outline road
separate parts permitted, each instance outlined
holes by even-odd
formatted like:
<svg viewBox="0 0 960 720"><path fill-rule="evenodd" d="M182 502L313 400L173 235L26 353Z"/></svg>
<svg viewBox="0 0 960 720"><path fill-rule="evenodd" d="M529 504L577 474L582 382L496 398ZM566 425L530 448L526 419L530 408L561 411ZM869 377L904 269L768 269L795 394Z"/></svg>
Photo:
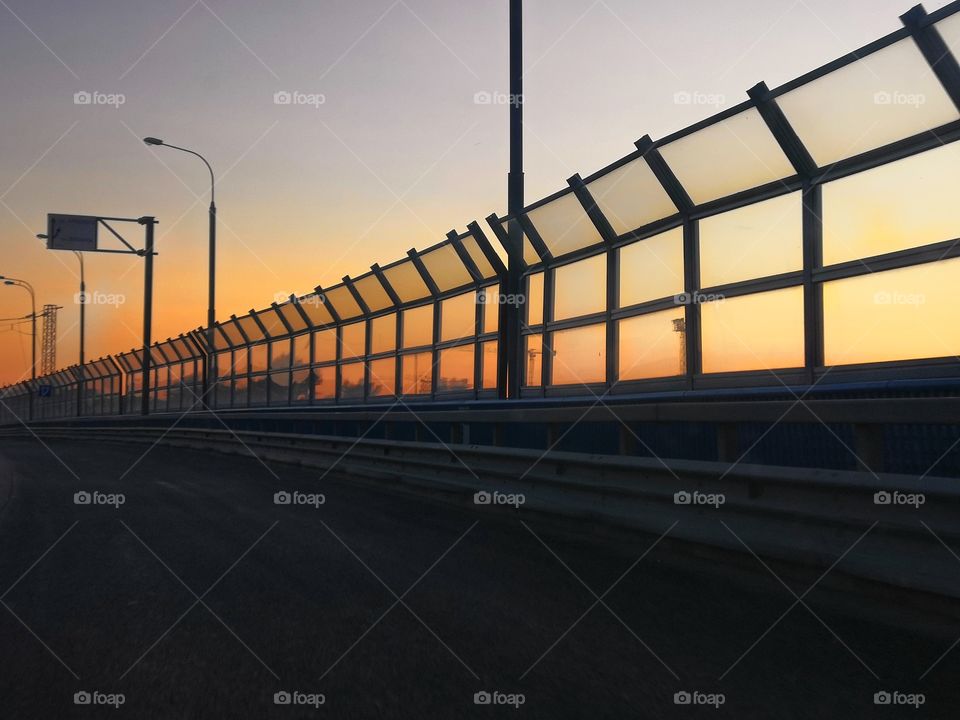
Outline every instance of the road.
<svg viewBox="0 0 960 720"><path fill-rule="evenodd" d="M819 586L803 597L807 584L791 583L802 604L762 566L750 582L711 566L673 562L668 543L648 536L626 544L534 516L467 508L327 477L315 471L242 457L143 445L3 439L0 456L0 718L16 720L85 717L182 718L611 718L944 718L958 717L960 646L945 654L952 640L840 611ZM925 694L922 707L875 707L874 693L883 690ZM273 497L279 491L323 494L323 504L277 505ZM676 705L675 692L704 693L695 700L723 705ZM89 492L108 504L75 504L77 492ZM74 705L77 692L90 692L93 705ZM486 691L496 702L476 705L475 693ZM287 691L295 701L275 705L275 693Z"/></svg>

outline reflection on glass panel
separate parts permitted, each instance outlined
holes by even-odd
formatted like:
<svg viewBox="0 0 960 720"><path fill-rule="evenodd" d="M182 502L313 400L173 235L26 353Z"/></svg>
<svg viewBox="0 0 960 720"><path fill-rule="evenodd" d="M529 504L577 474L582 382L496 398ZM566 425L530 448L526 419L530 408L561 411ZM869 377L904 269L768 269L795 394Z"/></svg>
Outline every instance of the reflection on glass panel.
<svg viewBox="0 0 960 720"><path fill-rule="evenodd" d="M443 245L435 250L426 253L421 256L421 260L440 291L446 291L473 282L472 278L452 245L448 243Z"/></svg>
<svg viewBox="0 0 960 720"><path fill-rule="evenodd" d="M314 332L314 362L318 363L336 360L337 352L337 331L335 328Z"/></svg>
<svg viewBox="0 0 960 720"><path fill-rule="evenodd" d="M293 362L294 366L299 367L309 365L310 361L310 346L311 334L303 334L293 337Z"/></svg>
<svg viewBox="0 0 960 720"><path fill-rule="evenodd" d="M676 295L684 291L683 263L683 228L679 227L626 246L619 249L619 307L626 307L636 304Z"/></svg>
<svg viewBox="0 0 960 720"><path fill-rule="evenodd" d="M264 372L267 370L268 362L267 344L261 344L250 347L251 372Z"/></svg>
<svg viewBox="0 0 960 720"><path fill-rule="evenodd" d="M874 273L825 283L823 287L824 322L824 352L826 365L834 365L954 356L960 353L960 325L956 320L957 309L960 305L960 259L950 259L916 266Z"/></svg>
<svg viewBox="0 0 960 720"><path fill-rule="evenodd" d="M402 356L401 364L403 392L404 395L414 395L429 394L432 390L432 381L433 363L431 351Z"/></svg>
<svg viewBox="0 0 960 720"><path fill-rule="evenodd" d="M823 188L823 261L825 265L867 257L960 237L960 205L956 198L956 190L960 185L960 144L954 143L825 184Z"/></svg>
<svg viewBox="0 0 960 720"><path fill-rule="evenodd" d="M553 354L552 385L564 385L598 383L606 381L606 324L597 324L588 326L553 332L551 336L551 347Z"/></svg>
<svg viewBox="0 0 960 720"><path fill-rule="evenodd" d="M531 326L541 324L543 320L544 296L544 275L542 271L538 273L527 276L526 285L527 324Z"/></svg>
<svg viewBox="0 0 960 720"><path fill-rule="evenodd" d="M416 268L409 259L391 267L383 268L384 275L402 302L410 302L430 296L430 292Z"/></svg>
<svg viewBox="0 0 960 720"><path fill-rule="evenodd" d="M522 234L523 254L523 261L528 265L533 265L540 262L541 258L534 248L526 234ZM505 221L500 223L505 233L509 233L509 221Z"/></svg>
<svg viewBox="0 0 960 720"><path fill-rule="evenodd" d="M287 335L289 332L279 316L279 314L272 308L257 312L257 318L267 331L268 337L273 338Z"/></svg>
<svg viewBox="0 0 960 720"><path fill-rule="evenodd" d="M272 405L285 405L289 404L290 371L282 372L272 373L268 376L270 381L269 388L269 403Z"/></svg>
<svg viewBox="0 0 960 720"><path fill-rule="evenodd" d="M306 329L307 325L294 303L288 302L279 306L279 311L290 327L292 328L293 332L297 332Z"/></svg>
<svg viewBox="0 0 960 720"><path fill-rule="evenodd" d="M234 350L233 365L235 375L244 375L248 373L249 367L249 349L246 347Z"/></svg>
<svg viewBox="0 0 960 720"><path fill-rule="evenodd" d="M375 312L392 306L393 304L380 281L375 275L370 274L359 279L353 280L356 289L371 311Z"/></svg>
<svg viewBox="0 0 960 720"><path fill-rule="evenodd" d="M851 64L778 97L777 102L817 163L821 167L942 125L957 119L957 111L911 38L906 38Z"/></svg>
<svg viewBox="0 0 960 720"><path fill-rule="evenodd" d="M464 237L461 241L464 247L485 280L495 275L495 271L484 253L475 237L471 234Z"/></svg>
<svg viewBox="0 0 960 720"><path fill-rule="evenodd" d="M341 326L341 358L362 358L365 354L366 330L366 321L361 321L353 324Z"/></svg>
<svg viewBox="0 0 960 720"><path fill-rule="evenodd" d="M250 379L249 386L249 403L251 406L264 405L267 403L267 385L268 381L266 376L255 376Z"/></svg>
<svg viewBox="0 0 960 720"><path fill-rule="evenodd" d="M271 369L289 368L291 363L290 352L290 341L286 339L270 343L270 357Z"/></svg>
<svg viewBox="0 0 960 720"><path fill-rule="evenodd" d="M153 382L155 388L160 388L168 386L168 372L166 367L158 367L154 369L154 377Z"/></svg>
<svg viewBox="0 0 960 720"><path fill-rule="evenodd" d="M499 324L500 296L500 285L493 285L482 290L484 304L482 322L482 333L488 333L497 332Z"/></svg>
<svg viewBox="0 0 960 720"><path fill-rule="evenodd" d="M433 305L431 304L403 311L403 347L408 348L433 344Z"/></svg>
<svg viewBox="0 0 960 720"><path fill-rule="evenodd" d="M333 323L333 318L325 304L325 296L313 293L299 299L300 308L305 312L314 327L317 327Z"/></svg>
<svg viewBox="0 0 960 720"><path fill-rule="evenodd" d="M481 375L482 389L497 389L498 353L498 341L494 341L485 342L480 344L481 350Z"/></svg>
<svg viewBox="0 0 960 720"><path fill-rule="evenodd" d="M297 370L292 373L291 401L296 404L302 404L310 402L310 370Z"/></svg>
<svg viewBox="0 0 960 720"><path fill-rule="evenodd" d="M315 380L314 385L314 398L317 400L327 400L334 399L336 395L336 366L332 365L314 368L313 371Z"/></svg>
<svg viewBox="0 0 960 720"><path fill-rule="evenodd" d="M181 376L179 363L174 363L169 366L169 385L174 385L180 382Z"/></svg>
<svg viewBox="0 0 960 720"><path fill-rule="evenodd" d="M701 307L702 327L702 363L704 373L802 367L804 362L803 293L801 286L703 303Z"/></svg>
<svg viewBox="0 0 960 720"><path fill-rule="evenodd" d="M686 372L685 308L679 307L625 319L618 322L618 379L621 381L682 375Z"/></svg>
<svg viewBox="0 0 960 720"><path fill-rule="evenodd" d="M559 198L529 212L528 216L547 247L555 257L602 242L602 238L578 199L573 192L569 192Z"/></svg>
<svg viewBox="0 0 960 720"><path fill-rule="evenodd" d="M540 386L542 383L542 370L543 338L541 334L524 336L524 356L526 360L524 370L524 386Z"/></svg>
<svg viewBox="0 0 960 720"><path fill-rule="evenodd" d="M228 378L233 374L232 361L232 353L228 351L217 353L215 361L216 369L216 375L218 379Z"/></svg>
<svg viewBox="0 0 960 720"><path fill-rule="evenodd" d="M449 348L440 351L439 368L438 391L442 392L463 391L472 390L474 386L474 344Z"/></svg>
<svg viewBox="0 0 960 720"><path fill-rule="evenodd" d="M751 108L728 118L713 124L659 148L661 154L695 204L700 204L795 175L795 171L757 110Z"/></svg>
<svg viewBox="0 0 960 720"><path fill-rule="evenodd" d="M194 360L188 360L183 363L182 368L182 380L187 383L192 383L196 375L194 367Z"/></svg>
<svg viewBox="0 0 960 720"><path fill-rule="evenodd" d="M397 317L395 313L378 317L371 320L371 354L377 354L394 350L396 349L396 325Z"/></svg>
<svg viewBox="0 0 960 720"><path fill-rule="evenodd" d="M214 400L217 408L227 408L231 407L231 380L227 379L219 380L218 379L214 394Z"/></svg>
<svg viewBox="0 0 960 720"><path fill-rule="evenodd" d="M554 273L554 321L605 311L606 307L606 285L607 255L606 253L555 268Z"/></svg>
<svg viewBox="0 0 960 720"><path fill-rule="evenodd" d="M365 369L363 362L354 362L352 363L346 363L341 365L341 388L340 397L344 399L362 399L364 395Z"/></svg>
<svg viewBox="0 0 960 720"><path fill-rule="evenodd" d="M679 212L643 157L638 158L590 182L587 186L596 204L604 214L616 233L620 235Z"/></svg>
<svg viewBox="0 0 960 720"><path fill-rule="evenodd" d="M476 328L477 292L470 291L441 302L441 342L475 335Z"/></svg>
<svg viewBox="0 0 960 720"><path fill-rule="evenodd" d="M369 362L369 394L372 396L386 396L395 394L395 377L396 357L389 357Z"/></svg>
<svg viewBox="0 0 960 720"><path fill-rule="evenodd" d="M334 309L341 319L350 319L359 316L362 312L351 292L345 285L341 284L330 289L324 291L325 299Z"/></svg>
<svg viewBox="0 0 960 720"><path fill-rule="evenodd" d="M234 379L233 394L233 407L246 407L249 403L249 384L246 377Z"/></svg>
<svg viewBox="0 0 960 720"><path fill-rule="evenodd" d="M701 277L700 286L705 288L802 269L802 195L798 192L756 203L699 220Z"/></svg>

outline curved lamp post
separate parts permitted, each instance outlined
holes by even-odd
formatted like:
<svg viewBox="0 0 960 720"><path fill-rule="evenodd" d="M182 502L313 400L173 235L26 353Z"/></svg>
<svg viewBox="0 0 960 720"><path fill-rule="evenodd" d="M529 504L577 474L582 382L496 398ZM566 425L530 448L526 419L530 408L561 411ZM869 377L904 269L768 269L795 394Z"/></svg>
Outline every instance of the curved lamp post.
<svg viewBox="0 0 960 720"><path fill-rule="evenodd" d="M31 334L32 338L31 353L31 379L36 380L36 309L35 294L33 286L29 283L23 280L8 277L0 275L0 281L7 286L21 287L29 292L31 299Z"/></svg>

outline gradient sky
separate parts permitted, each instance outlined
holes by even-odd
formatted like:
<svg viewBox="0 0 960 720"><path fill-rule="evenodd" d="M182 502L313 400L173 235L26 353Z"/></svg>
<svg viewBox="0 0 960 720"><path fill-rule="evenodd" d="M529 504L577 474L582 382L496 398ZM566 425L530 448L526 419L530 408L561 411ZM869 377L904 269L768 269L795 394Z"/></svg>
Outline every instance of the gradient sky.
<svg viewBox="0 0 960 720"><path fill-rule="evenodd" d="M476 92L507 92L507 0L276 0L164 0L1 0L0 7L0 274L28 279L37 287L39 303L61 304L58 366L75 363L78 343L77 262L71 254L50 252L32 236L45 230L46 212L158 217L155 340L201 325L206 314L206 172L199 160L167 149L147 149L139 139L150 134L205 153L219 176L219 317L269 305L276 293L303 293L400 257L410 248L434 244L451 229L506 209L507 107L474 103ZM744 99L744 90L761 80L775 86L901 26L898 17L911 3L888 0L753 0L641 3L631 0L528 0L525 9L527 202L561 188L573 172L588 173L630 152L637 137L664 135ZM128 349L140 343L142 263L138 258L87 255L88 290L125 296L122 306L88 306L88 358ZM0 326L0 385L16 381L29 372L29 338ZM26 293L0 286L0 318L29 313ZM76 91L124 94L120 108L73 104ZM324 95L318 107L273 104L278 90ZM685 91L719 96L719 106L676 104L673 94ZM139 226L125 226L130 241L143 242Z"/></svg>

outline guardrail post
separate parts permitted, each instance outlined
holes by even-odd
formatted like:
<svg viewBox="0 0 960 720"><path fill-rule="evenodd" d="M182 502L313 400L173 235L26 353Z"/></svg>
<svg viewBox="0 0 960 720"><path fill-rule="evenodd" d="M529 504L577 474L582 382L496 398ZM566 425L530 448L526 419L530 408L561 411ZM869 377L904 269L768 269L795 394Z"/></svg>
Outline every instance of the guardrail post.
<svg viewBox="0 0 960 720"><path fill-rule="evenodd" d="M884 470L884 426L873 423L856 423L854 427L855 450L857 458L857 466L858 470L875 473Z"/></svg>
<svg viewBox="0 0 960 720"><path fill-rule="evenodd" d="M739 447L738 438L738 429L735 423L719 423L716 427L717 457L720 462L735 462L738 458Z"/></svg>

